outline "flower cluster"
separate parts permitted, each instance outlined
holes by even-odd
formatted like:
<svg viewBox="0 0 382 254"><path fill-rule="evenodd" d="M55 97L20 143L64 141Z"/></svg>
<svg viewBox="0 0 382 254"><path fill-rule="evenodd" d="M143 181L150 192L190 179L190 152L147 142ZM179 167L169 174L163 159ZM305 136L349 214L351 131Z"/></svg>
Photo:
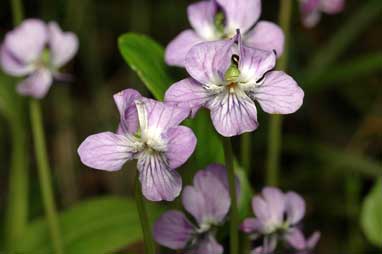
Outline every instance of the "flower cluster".
<svg viewBox="0 0 382 254"><path fill-rule="evenodd" d="M188 29L180 33L166 48L165 57L166 62L170 65L183 66L187 63L186 56L189 50L194 46L202 42L222 40L234 37L238 28L243 34L243 42L248 46L259 49L270 51L275 50L278 56L282 55L284 44L284 35L282 31L276 24L266 21L258 21L261 14L261 0L207 0L191 4L188 8L188 19L193 29Z"/></svg>
<svg viewBox="0 0 382 254"><path fill-rule="evenodd" d="M132 89L127 89L114 95L114 99L120 114L120 122L117 133L105 132L89 136L78 148L78 152L82 162L88 166L97 169L111 171L119 170L127 160L138 159L137 165L139 173L139 178L142 184L142 191L145 197L150 200L155 201L165 200L170 201L174 200L180 193L182 184L182 179L175 169L179 167L186 162L195 149L196 142L196 138L191 129L187 127L178 125L188 116L188 112L182 108L173 106L142 97L138 92Z"/></svg>
<svg viewBox="0 0 382 254"><path fill-rule="evenodd" d="M1 47L0 56L0 60L4 71L9 74L18 77L27 76L27 78L18 85L17 90L20 94L40 99L44 97L48 92L54 78L61 79L65 79L65 75L58 72L60 68L73 58L78 48L78 39L72 32L62 32L60 28L54 21L47 24L37 19L27 19L22 24L6 35L4 42Z"/></svg>
<svg viewBox="0 0 382 254"><path fill-rule="evenodd" d="M282 30L275 24L265 21L258 21L261 13L261 0L206 0L189 5L188 16L193 28L182 32L167 47L165 57L167 64L185 67L190 77L172 84L166 92L164 102L146 98L133 89L126 89L113 96L120 115L119 128L114 132L103 132L86 137L77 150L82 163L94 169L110 171L120 170L127 161L136 159L139 178L144 196L151 201L172 201L180 195L182 188L182 179L176 170L188 160L194 151L197 141L192 129L180 125L183 120L196 114L201 107L209 109L212 122L218 133L226 137L230 137L253 131L259 126L257 119L257 103L264 112L272 114L288 114L296 112L303 104L304 92L293 78L284 72L274 70L277 59L283 52L284 38ZM194 175L193 186L186 186L182 194L182 202L185 209L195 220L190 220L181 211L169 211L162 215L154 226L154 238L161 245L190 254L223 254L223 247L215 239L217 228L224 223L231 205L226 170L222 165L212 164ZM7 35L1 49L0 58L4 71L15 76L28 76L17 88L20 94L40 98L46 95L54 78L63 78L59 69L73 57L78 47L78 39L73 33L63 33L56 23L46 24L39 20L29 19ZM295 192L282 193L278 188L266 187L261 194L253 198L252 205L256 218L247 218L240 227L261 245L255 247L252 253L262 254L273 253L281 240L302 254L314 248L320 236L317 232L307 239L298 227L305 213L305 201ZM342 0L302 0L301 6L305 24L312 26L318 21L320 11L334 14L343 8ZM240 188L235 190L240 196Z"/></svg>
<svg viewBox="0 0 382 254"><path fill-rule="evenodd" d="M162 245L175 250L182 249L188 254L219 254L223 253L223 247L216 241L215 236L216 227L222 225L227 215L230 205L230 199L227 184L226 169L220 165L214 164L209 166L204 170L198 171L194 177L193 182L193 186L185 186L182 196L182 202L185 210L193 216L196 222L196 226L186 217L184 213L175 210L164 213L157 221L154 227L154 237L157 242Z"/></svg>
<svg viewBox="0 0 382 254"><path fill-rule="evenodd" d="M307 253L313 249L317 243L320 237L320 233L316 232L307 239L304 236L298 226L305 214L305 203L301 196L294 192L283 193L278 188L270 187L265 187L262 191L260 195L255 196L252 201L252 209L257 218L249 218L245 219L241 226L242 231L251 235L253 240L262 240L261 246L257 246L253 251L254 254L265 254L272 253L276 250L277 244L280 239L285 241L291 247L300 253Z"/></svg>
<svg viewBox="0 0 382 254"><path fill-rule="evenodd" d="M316 25L320 20L321 16L321 13L324 13L332 15L336 14L344 10L345 4L345 0L299 0L300 2L300 10L302 17L302 21L305 27L312 27Z"/></svg>

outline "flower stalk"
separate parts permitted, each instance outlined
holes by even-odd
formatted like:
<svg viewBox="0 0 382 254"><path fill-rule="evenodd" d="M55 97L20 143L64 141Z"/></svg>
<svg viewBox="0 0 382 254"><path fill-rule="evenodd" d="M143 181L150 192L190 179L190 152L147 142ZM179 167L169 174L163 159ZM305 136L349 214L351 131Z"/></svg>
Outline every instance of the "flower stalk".
<svg viewBox="0 0 382 254"><path fill-rule="evenodd" d="M238 244L238 228L239 222L237 201L234 170L233 163L234 158L233 157L231 138L227 137L228 138L223 138L224 154L228 180L230 197L231 201L230 214L230 253L239 253Z"/></svg>
<svg viewBox="0 0 382 254"><path fill-rule="evenodd" d="M142 194L141 187L138 176L136 178L135 189L135 193L136 203L138 211L140 222L142 230L144 242L144 246L145 252L143 253L151 254L155 254L155 247L153 239L152 232L146 208L144 198Z"/></svg>
<svg viewBox="0 0 382 254"><path fill-rule="evenodd" d="M38 172L42 196L48 225L54 251L54 253L59 254L63 254L63 248L59 225L58 217L51 182L51 174L48 162L44 132L42 122L42 116L40 102L35 99L31 99L30 104L30 110L31 124L33 133L35 153L36 156Z"/></svg>
<svg viewBox="0 0 382 254"><path fill-rule="evenodd" d="M8 201L5 216L5 245L6 251L10 252L14 251L15 247L23 234L27 224L28 204L28 172L27 167L28 161L26 153L26 140L24 116L22 108L24 104L20 102L21 106L15 109L16 118L9 119L12 143L11 160L9 180L9 188ZM13 18L13 23L15 27L22 22L23 16L23 12L21 0L12 0L11 3Z"/></svg>
<svg viewBox="0 0 382 254"><path fill-rule="evenodd" d="M279 169L281 149L282 129L282 115L275 114L270 116L270 125L268 139L268 153L267 164L266 181L268 185L278 185L279 175ZM288 59L289 39L290 35L290 24L292 9L292 0L280 0L280 5L279 20L280 26L284 32L285 36L284 52L278 61L276 68L280 70L286 71L287 67Z"/></svg>

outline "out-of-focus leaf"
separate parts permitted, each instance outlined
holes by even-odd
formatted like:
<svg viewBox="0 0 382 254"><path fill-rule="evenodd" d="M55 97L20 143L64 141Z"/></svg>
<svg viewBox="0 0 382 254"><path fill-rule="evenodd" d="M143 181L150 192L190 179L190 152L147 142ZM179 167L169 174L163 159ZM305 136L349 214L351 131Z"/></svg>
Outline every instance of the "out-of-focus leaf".
<svg viewBox="0 0 382 254"><path fill-rule="evenodd" d="M164 50L160 45L150 38L146 36L132 33L128 33L119 37L118 43L121 54L125 60L134 71L136 71L149 90L157 99L162 100L167 89L173 82L172 78L168 75L167 68L164 61Z"/></svg>
<svg viewBox="0 0 382 254"><path fill-rule="evenodd" d="M382 247L382 179L380 179L375 185L371 191L364 200L362 209L361 214L361 225L364 232L368 240L375 246Z"/></svg>
<svg viewBox="0 0 382 254"><path fill-rule="evenodd" d="M103 197L83 202L61 213L59 217L65 252L67 254L89 253L96 254L112 253L128 245L141 239L142 235L137 210L133 201L125 198L111 197ZM48 232L47 222L43 219L38 219L30 224L28 228L25 236L19 244L19 251L22 253L53 253ZM150 208L150 219L155 219L160 212L159 207L155 206Z"/></svg>
<svg viewBox="0 0 382 254"><path fill-rule="evenodd" d="M215 130L211 122L209 112L202 109L197 114L195 118L187 121L187 125L192 128L197 138L197 146L195 150L195 163L196 169L202 168L211 163L224 163L224 153L222 144L220 138L218 134Z"/></svg>
<svg viewBox="0 0 382 254"><path fill-rule="evenodd" d="M334 166L329 168L337 169L341 172L347 172L350 170L354 172L357 172L370 177L382 176L382 166L377 162L360 154L352 152L345 151L345 149L341 149L318 143L312 143L306 142L306 139L296 137L288 136L285 141L284 149L287 149L297 153L302 153L307 154L308 151L312 151L313 155L323 162Z"/></svg>
<svg viewBox="0 0 382 254"><path fill-rule="evenodd" d="M314 90L322 89L335 82L350 81L382 70L382 53L378 52L376 53L370 54L356 58L344 63L335 65L331 67L320 76L320 78L313 80L308 85L306 82L302 82L311 89Z"/></svg>
<svg viewBox="0 0 382 254"><path fill-rule="evenodd" d="M382 5L382 1L378 0L371 0L367 1L364 1L363 5L354 15L350 15L348 21L343 25L341 25L339 29L324 47L318 51L313 57L304 75L304 80L306 80L308 84L320 78L326 70L329 70L330 66L334 63L341 54L346 51L351 44L364 30L370 23L381 15Z"/></svg>

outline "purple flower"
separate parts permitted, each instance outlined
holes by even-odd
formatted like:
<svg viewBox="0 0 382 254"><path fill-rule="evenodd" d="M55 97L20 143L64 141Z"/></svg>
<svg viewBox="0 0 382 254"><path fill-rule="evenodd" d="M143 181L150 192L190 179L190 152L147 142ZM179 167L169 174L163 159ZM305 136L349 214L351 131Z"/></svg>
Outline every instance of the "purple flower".
<svg viewBox="0 0 382 254"><path fill-rule="evenodd" d="M214 164L209 166L204 170L198 171L193 180L193 186L188 186L184 188L182 200L185 210L193 216L196 222L196 227L182 212L176 211L169 211L162 215L154 225L154 237L157 242L162 245L175 250L179 249L184 250L186 254L199 254L203 253L214 254L219 254L223 253L223 247L215 240L215 228L223 223L230 207L230 201L229 192L225 184L226 174L225 167Z"/></svg>
<svg viewBox="0 0 382 254"><path fill-rule="evenodd" d="M59 68L66 64L74 56L78 49L78 40L74 33L68 32L63 32L55 22L51 22L46 24L42 21L35 19L27 19L12 31L6 34L4 42L1 47L0 58L1 64L4 71L9 74L18 77L27 76L27 78L18 85L17 90L20 94L37 98L43 98L47 93L51 85L54 78L59 78L62 74L59 73Z"/></svg>
<svg viewBox="0 0 382 254"><path fill-rule="evenodd" d="M314 27L319 21L321 17L321 12L328 14L333 15L343 11L345 4L345 0L300 0L300 10L302 17L302 21L304 25L305 26L311 28L309 27Z"/></svg>
<svg viewBox="0 0 382 254"><path fill-rule="evenodd" d="M297 226L301 221L305 213L305 203L301 196L294 192L283 193L278 188L270 187L265 187L260 195L255 196L252 201L252 209L257 218L249 218L245 219L241 226L242 231L251 235L255 239L263 238L263 244L253 250L253 253L266 254L271 253L276 249L278 239L280 238L286 241L289 246L302 253L312 250L318 242L320 235L317 231L307 240Z"/></svg>
<svg viewBox="0 0 382 254"><path fill-rule="evenodd" d="M138 92L132 89L126 89L114 95L114 99L120 113L121 118L119 127L117 133L105 132L89 136L78 148L78 152L82 162L86 165L93 168L102 170L113 171L120 170L127 160L138 159L137 165L139 173L139 179L142 185L142 192L147 199L154 201L166 200L171 201L177 197L181 191L182 181L180 175L174 170L184 164L194 151L196 144L196 137L190 128L178 125L188 116L188 112L184 109L142 97Z"/></svg>
<svg viewBox="0 0 382 254"><path fill-rule="evenodd" d="M202 1L192 4L188 7L188 17L193 29L188 29L180 33L174 40L170 42L166 49L165 58L166 62L170 65L174 65L183 67L185 64L185 58L189 50L195 45L201 42L212 41L234 37L238 28L243 32L243 40L246 45L252 47L270 51L275 50L278 56L282 55L284 44L284 35L282 31L276 24L266 21L261 21L257 22L261 13L261 0L209 0Z"/></svg>
<svg viewBox="0 0 382 254"><path fill-rule="evenodd" d="M299 109L303 101L304 93L293 78L281 71L273 71L276 60L275 54L270 51L265 51L248 47L242 44L239 33L234 39L200 43L193 47L186 56L186 68L191 77L180 81L172 85L166 92L165 101L189 108L194 114L202 105L210 110L211 118L216 130L223 136L233 136L252 131L258 127L256 106L254 101L257 101L265 112L273 114L287 114L292 113Z"/></svg>

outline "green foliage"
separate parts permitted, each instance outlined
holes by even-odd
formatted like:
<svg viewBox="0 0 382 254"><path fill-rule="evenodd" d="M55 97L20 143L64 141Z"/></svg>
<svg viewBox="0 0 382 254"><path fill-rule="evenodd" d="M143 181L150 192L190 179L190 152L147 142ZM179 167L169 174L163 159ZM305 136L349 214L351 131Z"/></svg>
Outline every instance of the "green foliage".
<svg viewBox="0 0 382 254"><path fill-rule="evenodd" d="M59 217L65 252L67 254L89 253L96 254L112 253L130 244L140 240L142 236L137 210L134 201L126 198L110 197L103 197L82 202L75 206L61 213ZM27 229L25 237L19 244L18 252L26 253L52 253L47 223L44 219L38 219L30 224ZM160 209L157 207L151 207L150 221L153 221L159 214Z"/></svg>
<svg viewBox="0 0 382 254"><path fill-rule="evenodd" d="M159 100L163 100L165 92L167 89L173 82L172 78L168 75L167 68L164 61L164 50L160 45L145 35L141 35L132 33L128 33L119 37L118 43L121 54L125 60L134 71L136 71L139 76L153 95Z"/></svg>
<svg viewBox="0 0 382 254"><path fill-rule="evenodd" d="M380 179L375 185L364 201L361 214L361 225L364 232L368 240L373 244L378 247L382 247L382 179Z"/></svg>

